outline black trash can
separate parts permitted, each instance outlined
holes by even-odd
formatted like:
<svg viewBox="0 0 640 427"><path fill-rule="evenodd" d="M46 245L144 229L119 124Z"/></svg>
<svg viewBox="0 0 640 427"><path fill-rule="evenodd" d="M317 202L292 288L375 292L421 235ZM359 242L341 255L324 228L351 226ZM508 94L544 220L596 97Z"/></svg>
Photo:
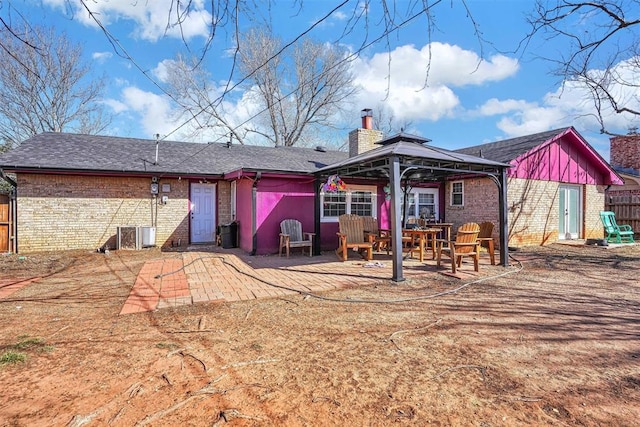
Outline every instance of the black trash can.
<svg viewBox="0 0 640 427"><path fill-rule="evenodd" d="M223 224L219 226L220 241L221 246L226 249L231 248L236 248L238 245L237 239L238 233L238 225L235 221L227 224Z"/></svg>

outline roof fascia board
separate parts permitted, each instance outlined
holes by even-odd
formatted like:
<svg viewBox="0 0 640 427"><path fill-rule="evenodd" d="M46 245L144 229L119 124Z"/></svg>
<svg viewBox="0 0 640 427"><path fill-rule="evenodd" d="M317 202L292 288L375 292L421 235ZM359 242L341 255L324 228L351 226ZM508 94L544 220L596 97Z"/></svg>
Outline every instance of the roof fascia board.
<svg viewBox="0 0 640 427"><path fill-rule="evenodd" d="M150 177L154 176L166 178L197 179L205 178L210 179L221 179L221 174L200 174L178 173L171 172L169 173L147 171L149 172L127 171L108 171L65 169L43 168L31 168L20 167L16 168L5 168L4 170L11 173L22 174L28 173L33 174L73 175L86 176L103 176L126 177Z"/></svg>

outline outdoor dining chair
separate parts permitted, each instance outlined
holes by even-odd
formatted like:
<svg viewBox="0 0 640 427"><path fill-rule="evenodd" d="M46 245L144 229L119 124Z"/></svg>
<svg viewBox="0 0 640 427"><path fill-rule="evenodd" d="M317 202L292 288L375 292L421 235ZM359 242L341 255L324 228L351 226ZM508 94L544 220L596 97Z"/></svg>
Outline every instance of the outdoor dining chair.
<svg viewBox="0 0 640 427"><path fill-rule="evenodd" d="M480 254L478 238L480 227L477 223L467 223L458 228L457 232L456 239L451 241L441 240L437 240L437 265L440 267L443 254L451 259L452 274L456 274L456 265L460 268L463 257L469 257L473 258L474 264L474 271L479 271L479 256Z"/></svg>
<svg viewBox="0 0 640 427"><path fill-rule="evenodd" d="M352 249L358 251L363 258L370 261L373 257L373 235L365 236L363 220L361 216L350 214L344 214L339 216L339 232L337 232L339 240L339 246L336 250L336 254L342 261L346 261L348 257L348 249Z"/></svg>
<svg viewBox="0 0 640 427"><path fill-rule="evenodd" d="M493 233L494 225L491 221L488 221L480 223L480 230L477 239L481 246L482 247L486 247L490 257L491 264L495 266L495 255Z"/></svg>
<svg viewBox="0 0 640 427"><path fill-rule="evenodd" d="M374 249L379 250L385 249L388 255L389 254L391 239L390 234L390 230L382 229L379 228L378 219L371 216L362 216L363 225L365 237L365 240L369 240L369 236L373 236L373 241Z"/></svg>

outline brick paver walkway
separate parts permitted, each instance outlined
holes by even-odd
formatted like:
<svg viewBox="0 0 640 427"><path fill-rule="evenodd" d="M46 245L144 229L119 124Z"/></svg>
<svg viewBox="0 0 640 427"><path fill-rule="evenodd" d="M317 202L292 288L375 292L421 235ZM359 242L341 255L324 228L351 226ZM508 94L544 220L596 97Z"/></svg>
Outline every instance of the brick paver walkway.
<svg viewBox="0 0 640 427"><path fill-rule="evenodd" d="M23 280L5 279L0 279L0 299L6 298L23 287L28 285L38 280L40 278L36 277Z"/></svg>
<svg viewBox="0 0 640 427"><path fill-rule="evenodd" d="M390 279L392 272L392 263L390 258L369 263L358 258L343 262L338 261L333 253L311 258L297 255L290 258L274 256L249 256L236 251L221 252L186 252L181 254L181 258L164 259L149 261L142 268L120 314L134 313L197 303L234 301L283 296L303 292L316 293L368 284ZM437 268L407 258L403 275L407 278L435 272Z"/></svg>

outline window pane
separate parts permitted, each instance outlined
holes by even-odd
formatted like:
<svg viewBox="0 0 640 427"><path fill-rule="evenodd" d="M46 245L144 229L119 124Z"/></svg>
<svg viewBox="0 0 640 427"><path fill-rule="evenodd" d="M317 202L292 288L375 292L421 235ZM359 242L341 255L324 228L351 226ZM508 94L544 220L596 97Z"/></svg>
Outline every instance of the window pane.
<svg viewBox="0 0 640 427"><path fill-rule="evenodd" d="M350 213L362 216L372 216L372 193L364 191L355 191L351 193Z"/></svg>
<svg viewBox="0 0 640 427"><path fill-rule="evenodd" d="M346 192L339 192L337 193L328 193L324 194L323 213L323 217L337 217L341 215L346 213Z"/></svg>
<svg viewBox="0 0 640 427"><path fill-rule="evenodd" d="M420 217L429 219L435 216L435 199L434 194L430 194L420 193L418 196L418 212Z"/></svg>
<svg viewBox="0 0 640 427"><path fill-rule="evenodd" d="M415 216L415 201L414 194L410 192L407 196L408 202L408 209L406 217L407 218L412 217L410 216ZM405 216L404 195L404 192L400 200L401 204L401 213L403 219Z"/></svg>
<svg viewBox="0 0 640 427"><path fill-rule="evenodd" d="M451 203L452 205L463 206L463 182L453 182L452 185Z"/></svg>

